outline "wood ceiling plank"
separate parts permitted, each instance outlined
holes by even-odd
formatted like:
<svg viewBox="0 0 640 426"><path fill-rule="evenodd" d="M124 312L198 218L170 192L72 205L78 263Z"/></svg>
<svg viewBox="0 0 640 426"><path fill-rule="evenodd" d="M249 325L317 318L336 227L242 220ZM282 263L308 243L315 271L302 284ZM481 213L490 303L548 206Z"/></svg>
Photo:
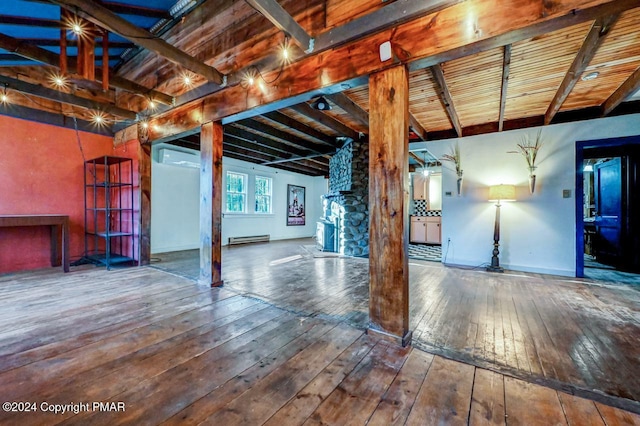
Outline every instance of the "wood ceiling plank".
<svg viewBox="0 0 640 426"><path fill-rule="evenodd" d="M453 100L446 81L441 65L437 64L431 67L430 69L439 92L443 105L447 112L452 125L460 138L462 135L462 129L459 118L454 105Z"/></svg>
<svg viewBox="0 0 640 426"><path fill-rule="evenodd" d="M280 73L279 86L270 88L269 96L248 93L242 86L232 86L208 96L202 100L202 116L204 120L215 120L223 118L233 121L235 115L242 112L313 91L331 85L349 81L382 69L387 66L379 62L377 49L370 49L392 38L396 47L406 52L409 68L429 64L444 57L457 58L468 55L469 51L488 50L574 24L591 20L601 16L637 7L637 0L591 0L587 6L580 0L565 0L551 3L534 0L506 0L500 13L496 13L492 0L469 0L440 11L432 16L426 16L365 37L357 42L307 57L286 67L282 70L264 74L266 79L273 78ZM468 26L467 12L471 6L477 11L476 30L472 35L465 31ZM189 113L194 106L190 105L179 109L179 114ZM162 139L165 135L161 132L152 131L152 137Z"/></svg>
<svg viewBox="0 0 640 426"><path fill-rule="evenodd" d="M592 26L575 58L558 89L545 114L545 124L550 124L556 114L580 78L608 34L611 27L616 21L620 15L614 14L597 19Z"/></svg>
<svg viewBox="0 0 640 426"><path fill-rule="evenodd" d="M83 18L139 45L197 74L218 85L224 85L223 75L217 70L194 58L188 54L145 30L134 25L92 0L50 0L54 3L73 11Z"/></svg>

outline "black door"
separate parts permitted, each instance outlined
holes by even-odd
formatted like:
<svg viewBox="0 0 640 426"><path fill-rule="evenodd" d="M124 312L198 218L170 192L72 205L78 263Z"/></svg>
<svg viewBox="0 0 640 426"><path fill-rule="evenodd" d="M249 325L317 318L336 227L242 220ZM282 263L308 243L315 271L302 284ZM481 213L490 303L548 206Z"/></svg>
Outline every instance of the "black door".
<svg viewBox="0 0 640 426"><path fill-rule="evenodd" d="M622 220L622 197L621 158L619 157L594 165L594 181L595 223L596 231L594 249L596 260L603 263L616 264L620 259L622 252L621 236Z"/></svg>

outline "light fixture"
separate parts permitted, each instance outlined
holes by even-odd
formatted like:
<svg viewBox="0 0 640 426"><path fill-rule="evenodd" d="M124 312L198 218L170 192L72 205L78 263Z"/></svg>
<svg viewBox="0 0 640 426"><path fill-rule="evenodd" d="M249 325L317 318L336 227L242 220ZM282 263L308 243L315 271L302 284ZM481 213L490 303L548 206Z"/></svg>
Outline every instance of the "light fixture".
<svg viewBox="0 0 640 426"><path fill-rule="evenodd" d="M584 172L593 172L593 165L589 164L588 164L584 166L583 171Z"/></svg>
<svg viewBox="0 0 640 426"><path fill-rule="evenodd" d="M280 44L281 57L283 64L287 64L291 62L290 42L289 35L285 33L284 38L284 39L281 45Z"/></svg>
<svg viewBox="0 0 640 426"><path fill-rule="evenodd" d="M429 175L429 171L427 167L424 167L422 172L423 176L427 177Z"/></svg>
<svg viewBox="0 0 640 426"><path fill-rule="evenodd" d="M148 108L153 110L154 109L158 106L156 105L155 101L152 99L150 99L148 104Z"/></svg>
<svg viewBox="0 0 640 426"><path fill-rule="evenodd" d="M106 124L106 118L102 112L95 112L92 116L91 118L93 123L98 126L100 127Z"/></svg>
<svg viewBox="0 0 640 426"><path fill-rule="evenodd" d="M193 80L189 74L187 73L186 73L182 75L182 77L183 85L186 87L191 87L193 84Z"/></svg>
<svg viewBox="0 0 640 426"><path fill-rule="evenodd" d="M587 74L583 74L581 78L582 81L589 81L594 79L598 77L599 76L599 72L595 71Z"/></svg>
<svg viewBox="0 0 640 426"><path fill-rule="evenodd" d="M322 96L320 96L316 101L311 104L312 108L322 111L331 110L332 108L328 101Z"/></svg>
<svg viewBox="0 0 640 426"><path fill-rule="evenodd" d="M63 75L59 74L51 74L50 77L51 84L57 88L66 88L68 84L67 78Z"/></svg>
<svg viewBox="0 0 640 426"><path fill-rule="evenodd" d="M504 270L499 263L499 251L500 229L500 213L501 201L515 201L515 185L505 185L501 184L492 186L489 189L489 201L496 201L496 212L494 226L494 239L492 256L491 260L491 264L485 269L490 272L504 272Z"/></svg>
<svg viewBox="0 0 640 426"><path fill-rule="evenodd" d="M143 121L142 124L142 126L144 129L148 129L149 125L147 121Z"/></svg>
<svg viewBox="0 0 640 426"><path fill-rule="evenodd" d="M7 86L5 83L4 88L2 93L0 96L0 101L2 104L6 104L9 102L9 98L7 92Z"/></svg>

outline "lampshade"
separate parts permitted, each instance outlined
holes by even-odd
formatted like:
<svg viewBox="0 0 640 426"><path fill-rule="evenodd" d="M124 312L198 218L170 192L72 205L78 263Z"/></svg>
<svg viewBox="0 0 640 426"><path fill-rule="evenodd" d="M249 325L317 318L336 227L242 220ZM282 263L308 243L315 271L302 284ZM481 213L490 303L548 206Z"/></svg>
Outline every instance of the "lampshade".
<svg viewBox="0 0 640 426"><path fill-rule="evenodd" d="M516 201L515 194L515 185L507 185L501 184L499 185L490 186L489 191L489 201Z"/></svg>

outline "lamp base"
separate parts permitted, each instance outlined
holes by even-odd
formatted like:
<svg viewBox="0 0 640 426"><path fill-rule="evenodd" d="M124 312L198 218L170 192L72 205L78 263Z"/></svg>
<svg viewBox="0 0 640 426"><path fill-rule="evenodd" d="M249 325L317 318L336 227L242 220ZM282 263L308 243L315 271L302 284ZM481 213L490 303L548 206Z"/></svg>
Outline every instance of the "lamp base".
<svg viewBox="0 0 640 426"><path fill-rule="evenodd" d="M505 269L499 266L491 266L491 265L486 267L486 271L489 272L503 273Z"/></svg>

